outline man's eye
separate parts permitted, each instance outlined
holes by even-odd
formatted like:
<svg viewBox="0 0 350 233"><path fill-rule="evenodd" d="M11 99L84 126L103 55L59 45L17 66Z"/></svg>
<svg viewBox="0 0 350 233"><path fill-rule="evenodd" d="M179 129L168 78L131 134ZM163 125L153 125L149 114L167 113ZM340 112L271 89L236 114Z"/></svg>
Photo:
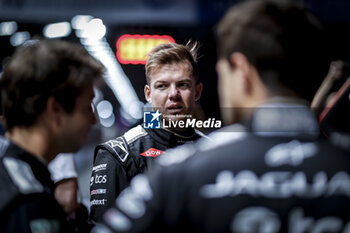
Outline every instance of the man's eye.
<svg viewBox="0 0 350 233"><path fill-rule="evenodd" d="M188 88L191 86L189 83L179 83L178 87L179 85L179 87Z"/></svg>
<svg viewBox="0 0 350 233"><path fill-rule="evenodd" d="M163 84L160 84L156 85L157 90L158 89L162 89L165 88L165 85Z"/></svg>

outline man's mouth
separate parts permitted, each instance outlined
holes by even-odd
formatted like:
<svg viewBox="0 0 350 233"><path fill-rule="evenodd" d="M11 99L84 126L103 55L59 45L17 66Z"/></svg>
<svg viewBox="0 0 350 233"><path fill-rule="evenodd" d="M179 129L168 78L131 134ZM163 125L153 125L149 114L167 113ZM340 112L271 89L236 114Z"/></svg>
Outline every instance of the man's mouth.
<svg viewBox="0 0 350 233"><path fill-rule="evenodd" d="M171 106L167 107L167 111L170 113L175 114L180 112L184 109L183 108L181 105L169 105Z"/></svg>

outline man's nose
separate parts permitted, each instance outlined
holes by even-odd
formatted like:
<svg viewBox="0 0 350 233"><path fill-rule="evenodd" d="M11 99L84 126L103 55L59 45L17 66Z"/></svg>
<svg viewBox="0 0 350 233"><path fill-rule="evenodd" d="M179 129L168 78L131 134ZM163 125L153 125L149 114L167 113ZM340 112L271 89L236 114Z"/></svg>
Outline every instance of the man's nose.
<svg viewBox="0 0 350 233"><path fill-rule="evenodd" d="M169 98L178 98L179 96L179 92L180 94L178 87L177 89L176 85L171 85L169 89Z"/></svg>

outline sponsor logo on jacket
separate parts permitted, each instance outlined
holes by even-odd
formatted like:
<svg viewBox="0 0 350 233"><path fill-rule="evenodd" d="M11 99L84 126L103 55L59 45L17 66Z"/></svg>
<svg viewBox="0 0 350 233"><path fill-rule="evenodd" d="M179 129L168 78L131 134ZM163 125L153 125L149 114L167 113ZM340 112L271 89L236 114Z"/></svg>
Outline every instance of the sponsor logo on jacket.
<svg viewBox="0 0 350 233"><path fill-rule="evenodd" d="M151 148L146 151L140 154L141 155L147 157L156 157L164 153L165 152L154 148Z"/></svg>
<svg viewBox="0 0 350 233"><path fill-rule="evenodd" d="M106 183L107 181L107 175L96 175L95 178L95 182L94 180L95 184L102 183Z"/></svg>
<svg viewBox="0 0 350 233"><path fill-rule="evenodd" d="M107 166L107 163L103 164L100 164L96 166L93 167L92 171L95 172L99 171L106 170Z"/></svg>
<svg viewBox="0 0 350 233"><path fill-rule="evenodd" d="M93 199L95 200L91 200L90 204L91 206L96 205L105 205L107 203L107 199L103 199L99 200L100 199Z"/></svg>
<svg viewBox="0 0 350 233"><path fill-rule="evenodd" d="M92 190L91 193L91 197L92 195L101 194L105 194L106 193L106 189L95 189L97 190Z"/></svg>

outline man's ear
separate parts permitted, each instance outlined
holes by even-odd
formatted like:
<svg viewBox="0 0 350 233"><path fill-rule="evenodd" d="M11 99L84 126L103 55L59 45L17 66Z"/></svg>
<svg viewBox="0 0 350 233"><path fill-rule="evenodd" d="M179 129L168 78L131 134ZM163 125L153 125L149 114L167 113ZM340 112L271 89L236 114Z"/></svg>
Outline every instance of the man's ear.
<svg viewBox="0 0 350 233"><path fill-rule="evenodd" d="M146 99L148 103L152 103L151 96L151 91L149 85L146 84L144 88L145 99Z"/></svg>
<svg viewBox="0 0 350 233"><path fill-rule="evenodd" d="M197 85L196 83L195 92L195 101L198 101L201 96L201 94L203 89L203 85L202 83L198 83Z"/></svg>
<svg viewBox="0 0 350 233"><path fill-rule="evenodd" d="M236 76L239 78L239 84L242 89L243 98L245 99L248 104L250 100L250 105L254 105L265 100L270 97L270 93L267 87L262 80L257 70L249 61L246 56L240 53L233 53L230 58L233 65L234 63L234 67L240 74Z"/></svg>
<svg viewBox="0 0 350 233"><path fill-rule="evenodd" d="M240 82L241 82L243 89L243 90L248 92L249 93L251 92L252 84L252 76L251 78L252 73L251 71L252 67L246 56L241 53L237 52L234 52L230 57L230 61L233 65L235 69L240 75L236 77L242 78L241 79Z"/></svg>
<svg viewBox="0 0 350 233"><path fill-rule="evenodd" d="M49 97L46 106L46 113L49 121L56 124L56 125L60 125L61 121L61 114L62 114L64 110L61 105L53 96Z"/></svg>

